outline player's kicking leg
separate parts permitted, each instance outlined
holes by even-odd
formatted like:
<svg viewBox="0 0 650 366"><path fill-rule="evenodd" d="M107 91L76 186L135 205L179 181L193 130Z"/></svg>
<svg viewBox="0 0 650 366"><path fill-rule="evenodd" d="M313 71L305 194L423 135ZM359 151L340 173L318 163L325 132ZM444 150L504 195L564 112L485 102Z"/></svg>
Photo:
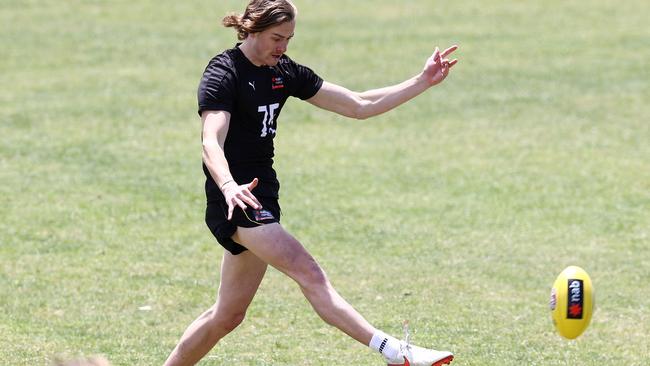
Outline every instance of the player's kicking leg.
<svg viewBox="0 0 650 366"><path fill-rule="evenodd" d="M454 357L451 353L431 350L409 345L383 333L372 326L348 303L333 288L324 272L315 260L297 240L284 230L280 224L274 223L253 228L239 228L233 237L235 241L242 244L262 260L272 265L296 281L307 299L318 314L324 321L336 327L356 340L382 354L389 365L412 366L439 366L450 363Z"/></svg>

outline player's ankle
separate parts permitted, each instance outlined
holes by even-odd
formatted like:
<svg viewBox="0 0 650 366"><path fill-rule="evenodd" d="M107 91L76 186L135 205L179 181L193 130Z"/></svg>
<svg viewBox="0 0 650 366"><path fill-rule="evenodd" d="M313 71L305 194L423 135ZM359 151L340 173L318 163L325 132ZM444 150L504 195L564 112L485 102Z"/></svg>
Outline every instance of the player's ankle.
<svg viewBox="0 0 650 366"><path fill-rule="evenodd" d="M379 330L377 330L373 335L369 345L370 348L380 353L389 363L393 363L398 364L404 360L399 356L401 355L400 346L400 341L397 339Z"/></svg>

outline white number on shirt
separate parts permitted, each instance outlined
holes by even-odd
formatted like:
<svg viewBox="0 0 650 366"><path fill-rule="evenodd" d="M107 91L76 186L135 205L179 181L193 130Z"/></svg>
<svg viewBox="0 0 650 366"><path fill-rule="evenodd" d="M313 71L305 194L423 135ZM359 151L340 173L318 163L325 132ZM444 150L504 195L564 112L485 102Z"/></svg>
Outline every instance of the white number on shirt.
<svg viewBox="0 0 650 366"><path fill-rule="evenodd" d="M269 134L275 135L276 131L274 127L274 117L275 110L279 108L279 103L275 103L270 105L263 105L258 107L258 112L264 113L263 121L262 122L262 126L261 137L265 137Z"/></svg>

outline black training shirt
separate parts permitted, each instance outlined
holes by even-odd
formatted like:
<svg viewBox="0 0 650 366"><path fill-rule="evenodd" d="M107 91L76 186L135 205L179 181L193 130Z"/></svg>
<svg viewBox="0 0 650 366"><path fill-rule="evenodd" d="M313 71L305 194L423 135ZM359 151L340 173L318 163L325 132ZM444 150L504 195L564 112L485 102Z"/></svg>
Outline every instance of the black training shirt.
<svg viewBox="0 0 650 366"><path fill-rule="evenodd" d="M274 153L273 139L276 133L278 116L289 95L305 100L315 95L324 81L310 69L295 62L285 55L281 57L277 65L272 67L253 65L237 46L214 57L206 67L198 89L198 111L200 116L203 111L214 110L223 110L231 114L228 132L225 141L224 152L234 179L239 184L250 183L256 176L260 181L258 187L254 189L253 195L278 198L279 183L272 165ZM208 202L225 199L204 164L203 169L206 176L205 190Z"/></svg>

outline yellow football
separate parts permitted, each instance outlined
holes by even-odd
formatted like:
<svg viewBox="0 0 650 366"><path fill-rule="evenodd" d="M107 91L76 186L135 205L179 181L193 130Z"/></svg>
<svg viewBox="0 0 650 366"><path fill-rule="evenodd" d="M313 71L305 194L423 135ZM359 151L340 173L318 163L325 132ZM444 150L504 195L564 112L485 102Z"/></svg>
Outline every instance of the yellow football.
<svg viewBox="0 0 650 366"><path fill-rule="evenodd" d="M550 302L550 306L553 322L559 334L568 339L575 339L583 333L590 323L592 317L594 302L594 293L592 283L590 278L586 271L579 267L575 266L569 266L560 273L556 279L551 290Z"/></svg>

